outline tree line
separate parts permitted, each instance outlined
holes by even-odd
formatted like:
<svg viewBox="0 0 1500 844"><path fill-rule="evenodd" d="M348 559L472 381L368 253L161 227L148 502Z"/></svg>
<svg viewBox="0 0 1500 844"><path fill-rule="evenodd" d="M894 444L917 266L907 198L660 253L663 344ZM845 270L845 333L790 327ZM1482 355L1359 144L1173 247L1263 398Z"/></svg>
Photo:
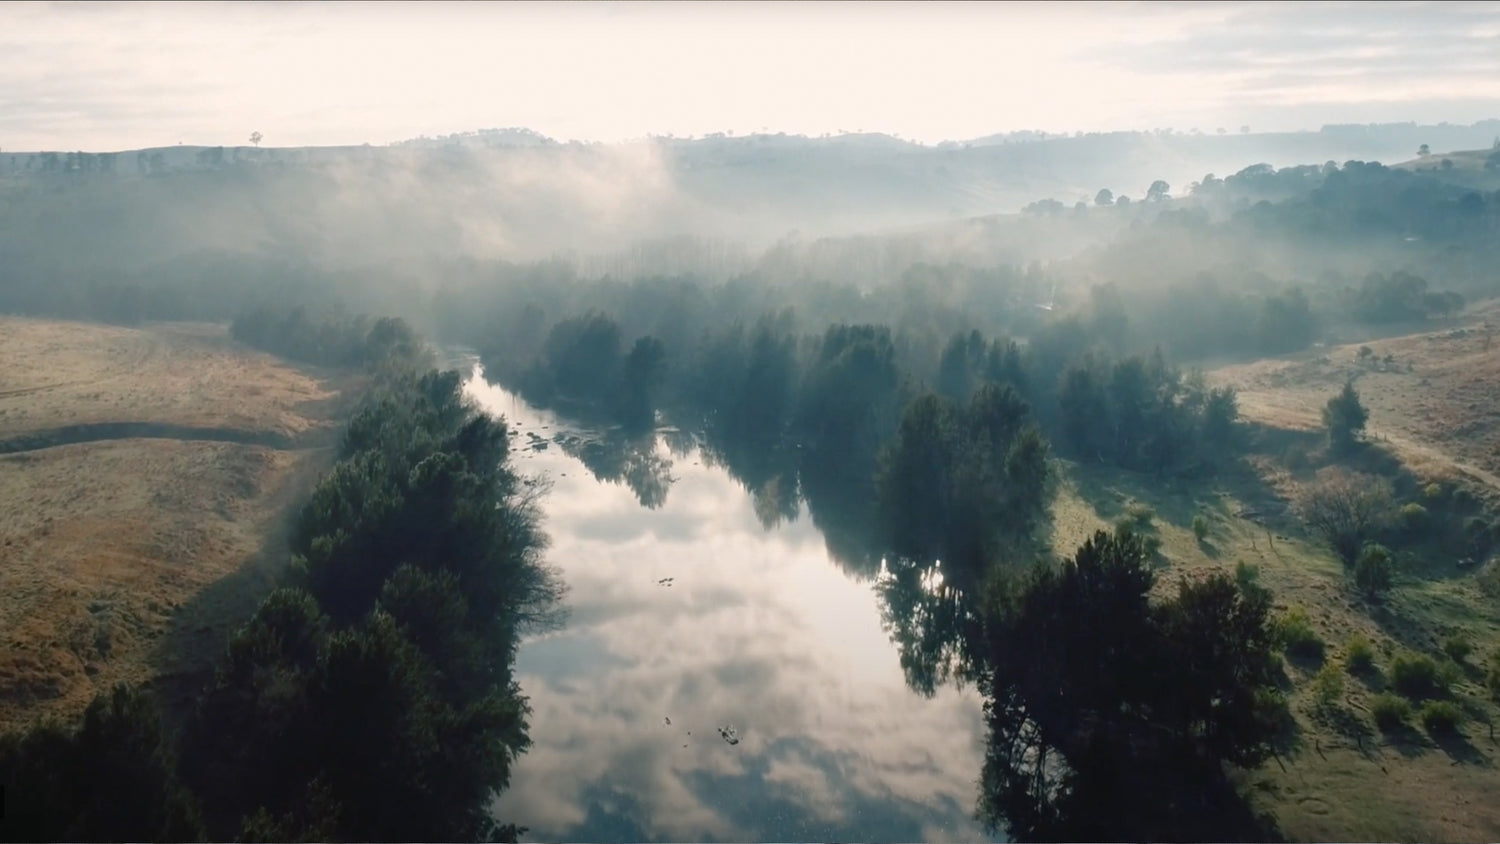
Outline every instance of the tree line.
<svg viewBox="0 0 1500 844"><path fill-rule="evenodd" d="M514 758L526 749L526 702L510 671L521 631L557 622L562 584L540 557L546 541L537 523L536 491L512 469L507 427L466 401L457 372L408 372L387 379L348 424L336 464L319 484L294 524L289 573L230 642L195 710L174 741L146 694L122 687L94 701L78 728L50 724L0 739L0 777L10 789L4 837L17 840L512 840L523 830L496 822L488 811L495 794L506 786Z"/></svg>

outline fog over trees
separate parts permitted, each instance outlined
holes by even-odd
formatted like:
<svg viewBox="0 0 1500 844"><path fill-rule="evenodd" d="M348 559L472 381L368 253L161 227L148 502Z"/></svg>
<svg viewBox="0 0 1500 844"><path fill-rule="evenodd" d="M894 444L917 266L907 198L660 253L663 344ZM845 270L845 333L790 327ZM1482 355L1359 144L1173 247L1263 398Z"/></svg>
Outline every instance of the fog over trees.
<svg viewBox="0 0 1500 844"><path fill-rule="evenodd" d="M330 467L297 511L275 589L232 638L184 723L166 723L146 692L122 687L97 698L80 725L49 724L0 740L0 777L10 802L0 836L31 840L514 840L526 831L492 810L530 744L531 706L515 672L523 639L561 625L567 586L548 552L541 483L520 470L517 433L464 395L466 373L439 369L446 353L474 353L490 380L598 436L552 440L598 480L625 483L644 508L661 508L674 480L656 444L680 442L738 482L767 530L807 513L841 572L869 584L910 690L929 698L946 683L967 684L982 696L985 754L974 801L979 819L1015 840L1251 840L1274 833L1235 777L1275 760L1292 730L1283 652L1295 653L1292 615L1246 567L1163 574L1149 506L1067 548L1054 539L1060 487L1100 470L1166 491L1244 475L1247 455L1273 437L1242 418L1242 393L1204 375L1215 364L1315 355L1343 339L1446 326L1466 305L1500 295L1500 180L1493 169L1441 167L1427 158L1486 148L1495 121L1474 126L1329 127L1314 133L984 138L929 148L885 136L653 139L630 145L564 144L527 132L478 133L375 148L272 149L256 130L248 147L0 154L0 312L131 325L180 320L225 323L231 342L360 379L364 398L345 424ZM1485 504L1426 491L1361 472L1382 459L1354 378L1329 395L1305 451L1324 463L1287 512L1334 557L1362 600L1385 601L1424 542L1483 558L1500 540ZM1205 556L1241 540L1196 510L1184 517Z"/></svg>

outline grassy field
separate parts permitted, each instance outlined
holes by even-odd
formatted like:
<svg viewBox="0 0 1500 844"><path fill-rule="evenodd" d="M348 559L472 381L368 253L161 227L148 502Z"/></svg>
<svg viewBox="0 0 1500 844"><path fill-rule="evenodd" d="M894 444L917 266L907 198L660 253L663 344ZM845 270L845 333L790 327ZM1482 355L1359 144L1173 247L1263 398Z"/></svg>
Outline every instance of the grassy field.
<svg viewBox="0 0 1500 844"><path fill-rule="evenodd" d="M1158 590L1174 589L1178 579L1213 571L1232 573L1240 562L1257 567L1261 583L1272 590L1278 610L1303 607L1326 648L1322 659L1287 658L1284 672L1297 728L1281 758L1249 774L1243 783L1257 809L1272 812L1283 834L1290 840L1381 840L1500 841L1500 771L1495 764L1500 748L1489 737L1489 727L1500 715L1481 687L1483 661L1500 643L1500 615L1495 598L1487 597L1471 578L1430 580L1406 575L1383 605L1372 605L1357 594L1333 554L1304 535L1285 514L1266 516L1267 488L1250 478L1230 476L1214 483L1167 486L1135 473L1072 463L1056 506L1054 544L1058 550L1075 548L1088 534L1146 507L1153 513L1150 532L1163 542L1158 560ZM1477 645L1453 694L1470 716L1457 737L1429 737L1414 717L1410 727L1387 734L1376 727L1369 712L1371 700L1383 688L1392 655L1419 651L1442 661L1441 638L1461 628ZM1356 633L1374 644L1376 670L1352 674L1341 669L1344 688L1332 706L1321 703L1312 680L1327 662L1341 662L1344 645ZM1209 519L1210 532L1200 544L1190 527L1195 514Z"/></svg>
<svg viewBox="0 0 1500 844"><path fill-rule="evenodd" d="M1293 356L1219 368L1207 374L1211 383L1236 387L1243 416L1248 420L1280 428L1308 430L1321 427L1321 408L1351 377L1370 414L1368 433L1374 440L1388 444L1403 461L1428 474L1465 473L1492 489L1500 488L1500 368L1500 335L1500 314L1500 303L1488 302L1467 311L1458 319L1440 329L1328 347ZM1370 355L1362 362L1360 348L1369 347Z"/></svg>
<svg viewBox="0 0 1500 844"><path fill-rule="evenodd" d="M96 692L117 681L143 682L203 670L231 628L247 617L282 561L278 534L285 515L329 460L348 385L234 344L223 326L178 324L130 328L0 317L0 444L25 442L28 449L0 455L0 703L0 729L18 727L42 717L73 718ZM113 438L40 448L31 447L57 428L106 423L145 423L238 436L271 433L287 438L287 448L171 436Z"/></svg>
<svg viewBox="0 0 1500 844"><path fill-rule="evenodd" d="M1054 511L1054 547L1072 550L1093 530L1149 512L1149 531L1161 540L1158 589L1173 589L1178 579L1212 571L1232 573L1240 562L1257 568L1259 582L1271 589L1279 612L1300 608L1323 645L1321 655L1286 656L1284 685L1296 723L1279 758L1243 776L1241 784L1256 809L1273 815L1283 835L1292 840L1500 841L1500 748L1491 732L1500 714L1484 686L1484 674L1500 647L1500 580L1495 561L1468 569L1437 549L1421 545L1402 550L1396 586L1382 602L1360 596L1335 555L1303 530L1287 503L1327 458L1317 434L1322 406L1351 375L1371 412L1371 446L1359 462L1400 480L1398 490L1438 482L1492 501L1500 491L1500 344L1487 346L1482 323L1500 324L1495 307L1469 312L1458 327L1314 351L1306 355L1218 369L1208 379L1239 388L1242 412L1260 430L1244 463L1209 481L1162 480L1096 465L1065 464L1066 478ZM1454 681L1447 697L1465 718L1455 734L1429 731L1415 711L1402 727L1378 727L1371 711L1376 695L1388 691L1395 657L1426 654ZM1373 666L1351 671L1346 646L1356 636L1373 645ZM1444 654L1442 643L1456 633L1473 643L1473 653L1459 663ZM1360 344L1396 359L1389 371L1376 371L1358 358ZM1209 522L1209 532L1201 543L1190 526L1200 514ZM1329 665L1327 693L1315 679Z"/></svg>

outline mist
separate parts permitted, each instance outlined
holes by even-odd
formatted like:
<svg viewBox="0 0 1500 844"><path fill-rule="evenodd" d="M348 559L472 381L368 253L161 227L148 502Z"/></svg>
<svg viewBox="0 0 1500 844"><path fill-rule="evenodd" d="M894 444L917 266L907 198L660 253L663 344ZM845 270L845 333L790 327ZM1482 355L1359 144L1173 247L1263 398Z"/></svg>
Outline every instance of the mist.
<svg viewBox="0 0 1500 844"><path fill-rule="evenodd" d="M991 840L1499 840L1492 724L1500 718L1500 184L1500 8L1493 3L625 4L81 4L0 8L0 454L0 786L17 795L0 815L5 840Z"/></svg>

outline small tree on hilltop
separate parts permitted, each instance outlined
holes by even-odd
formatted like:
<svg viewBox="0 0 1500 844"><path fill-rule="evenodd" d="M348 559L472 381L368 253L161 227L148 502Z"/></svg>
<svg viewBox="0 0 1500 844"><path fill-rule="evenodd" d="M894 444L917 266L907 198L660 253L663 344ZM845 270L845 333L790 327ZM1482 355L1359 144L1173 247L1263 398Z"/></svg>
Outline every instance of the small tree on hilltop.
<svg viewBox="0 0 1500 844"><path fill-rule="evenodd" d="M1301 491L1296 502L1296 510L1306 525L1325 540L1347 566L1354 566L1363 547L1389 519L1393 498L1389 482L1383 479L1330 466L1319 472L1316 480Z"/></svg>
<svg viewBox="0 0 1500 844"><path fill-rule="evenodd" d="M1368 412L1361 402L1351 379L1345 385L1341 393L1328 401L1322 413L1323 422L1327 429L1330 446L1336 452L1346 452L1354 446L1365 427L1368 417Z"/></svg>

